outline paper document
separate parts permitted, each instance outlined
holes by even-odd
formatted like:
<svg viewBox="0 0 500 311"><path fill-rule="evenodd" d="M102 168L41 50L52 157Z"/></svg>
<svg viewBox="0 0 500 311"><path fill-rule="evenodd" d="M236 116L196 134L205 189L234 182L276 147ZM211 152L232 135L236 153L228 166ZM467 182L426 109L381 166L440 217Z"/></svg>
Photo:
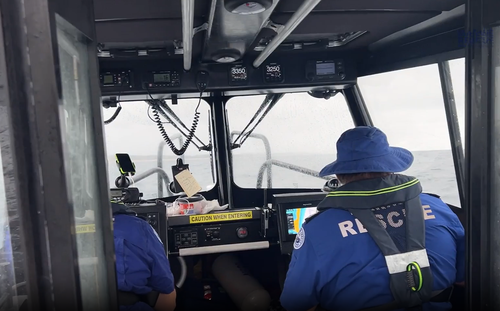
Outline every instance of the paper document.
<svg viewBox="0 0 500 311"><path fill-rule="evenodd" d="M177 181L187 196L188 197L190 197L202 190L202 188L193 176L189 170L185 169L178 174L174 177Z"/></svg>

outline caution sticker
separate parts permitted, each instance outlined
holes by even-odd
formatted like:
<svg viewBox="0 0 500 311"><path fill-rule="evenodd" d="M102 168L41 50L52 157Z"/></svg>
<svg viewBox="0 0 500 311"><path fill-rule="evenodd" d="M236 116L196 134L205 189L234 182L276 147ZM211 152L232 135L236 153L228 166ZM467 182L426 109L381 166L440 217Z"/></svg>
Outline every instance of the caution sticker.
<svg viewBox="0 0 500 311"><path fill-rule="evenodd" d="M83 225L77 225L76 228L76 232L77 234L86 233L95 233L95 224L87 224Z"/></svg>
<svg viewBox="0 0 500 311"><path fill-rule="evenodd" d="M216 214L196 215L190 216L190 224L199 223L219 222L222 221L230 221L246 219L252 219L252 212L250 211L246 211L244 212L240 212L220 213Z"/></svg>

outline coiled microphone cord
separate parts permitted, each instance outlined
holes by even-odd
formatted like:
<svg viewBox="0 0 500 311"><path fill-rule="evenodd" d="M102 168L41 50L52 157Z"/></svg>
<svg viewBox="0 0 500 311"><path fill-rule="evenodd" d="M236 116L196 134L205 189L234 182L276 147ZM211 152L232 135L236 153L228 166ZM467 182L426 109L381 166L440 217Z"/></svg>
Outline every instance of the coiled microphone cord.
<svg viewBox="0 0 500 311"><path fill-rule="evenodd" d="M158 100L152 100L151 108L153 109L153 116L155 123L156 123L161 135L166 143L175 155L179 156L184 154L192 140L194 136L199 122L200 116L200 112L198 112L199 107L201 102L201 95L199 101L195 110L195 112L192 125L186 138L186 140L181 148L177 149L172 141L169 137L164 128L163 123L161 120L160 115L159 109L161 109L159 106Z"/></svg>

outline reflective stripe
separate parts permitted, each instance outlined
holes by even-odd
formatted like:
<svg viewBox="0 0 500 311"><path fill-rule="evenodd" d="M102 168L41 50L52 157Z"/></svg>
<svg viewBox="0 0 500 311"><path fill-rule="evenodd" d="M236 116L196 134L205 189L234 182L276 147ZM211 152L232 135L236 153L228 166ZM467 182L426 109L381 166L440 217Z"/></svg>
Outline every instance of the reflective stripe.
<svg viewBox="0 0 500 311"><path fill-rule="evenodd" d="M422 268L426 268L430 266L429 261L426 250L422 249L423 250L418 250L410 252L385 256L386 263L390 274L400 273L406 271L407 267L410 263L415 262Z"/></svg>
<svg viewBox="0 0 500 311"><path fill-rule="evenodd" d="M412 186L419 183L419 179L414 179L410 181L399 185L381 189L370 191L341 191L343 190L338 191L338 190L331 192L326 196L328 197L343 196L372 196L376 195L385 194L398 191Z"/></svg>

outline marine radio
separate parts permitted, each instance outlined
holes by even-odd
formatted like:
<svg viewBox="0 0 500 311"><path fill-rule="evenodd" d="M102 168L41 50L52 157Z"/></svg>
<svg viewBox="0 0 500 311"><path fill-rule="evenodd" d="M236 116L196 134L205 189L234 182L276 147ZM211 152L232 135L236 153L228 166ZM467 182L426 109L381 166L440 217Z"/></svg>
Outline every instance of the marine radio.
<svg viewBox="0 0 500 311"><path fill-rule="evenodd" d="M178 87L181 85L181 81L179 72L174 70L160 70L148 72L144 74L142 83L143 89L162 89L174 87Z"/></svg>
<svg viewBox="0 0 500 311"><path fill-rule="evenodd" d="M101 88L113 88L116 90L121 90L119 89L125 90L133 88L133 79L131 70L109 70L101 72L99 76Z"/></svg>

